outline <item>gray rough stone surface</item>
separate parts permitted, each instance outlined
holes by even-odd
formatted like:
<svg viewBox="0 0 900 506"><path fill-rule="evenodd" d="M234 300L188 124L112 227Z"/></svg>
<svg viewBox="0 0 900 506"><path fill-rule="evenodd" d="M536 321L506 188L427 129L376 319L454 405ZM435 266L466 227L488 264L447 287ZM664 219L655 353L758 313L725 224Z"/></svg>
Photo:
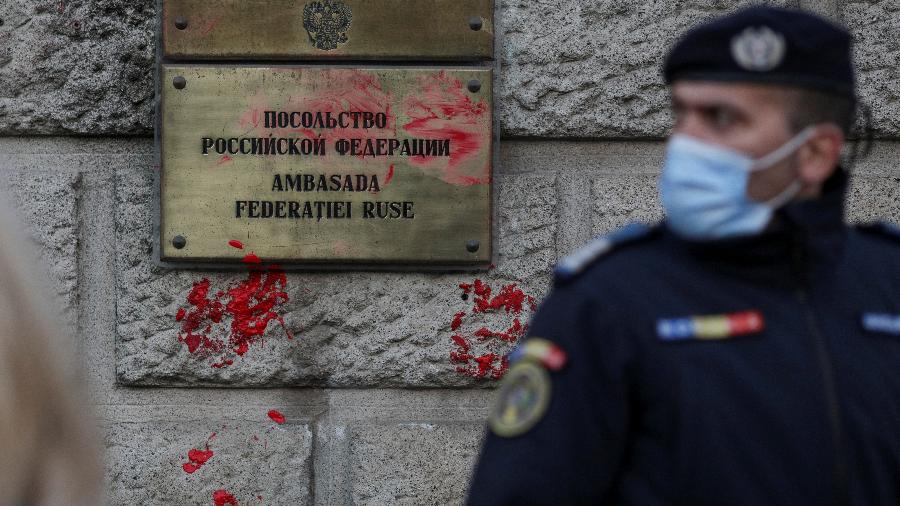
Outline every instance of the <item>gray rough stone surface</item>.
<svg viewBox="0 0 900 506"><path fill-rule="evenodd" d="M510 135L553 137L663 137L671 125L667 92L661 74L661 64L666 50L683 31L697 23L753 2L737 0L689 0L674 2L663 0L504 0L500 6L499 42L501 49L502 66L496 95L499 101L499 117L504 133ZM794 6L798 2L780 1L767 3Z"/></svg>
<svg viewBox="0 0 900 506"><path fill-rule="evenodd" d="M208 421L116 423L108 427L106 439L108 498L110 505L213 505L213 491L224 490L233 494L238 504L304 505L310 503L312 433L306 424L292 424L276 425L262 414L258 420L212 420ZM202 467L191 474L184 472L182 465L190 462L187 455L191 449L205 450L207 442L214 455Z"/></svg>
<svg viewBox="0 0 900 506"><path fill-rule="evenodd" d="M473 424L448 424L410 423L410 424L357 427L351 430L350 465L352 477L352 500L354 504L431 505L463 504L472 468L479 453L483 431L482 426Z"/></svg>
<svg viewBox="0 0 900 506"><path fill-rule="evenodd" d="M853 178L848 193L846 214L848 221L856 223L867 223L884 220L900 224L900 174L893 176L862 176Z"/></svg>
<svg viewBox="0 0 900 506"><path fill-rule="evenodd" d="M124 384L161 385L223 384L233 386L263 385L386 386L444 386L489 385L493 382L460 375L448 358L454 347L450 326L455 313L472 309L472 299L462 301L458 285L480 277L492 285L495 295L502 285L515 283L528 294L540 299L548 287L551 265L556 257L557 195L554 176L505 175L497 177L496 268L487 273L469 274L375 273L288 273L287 291L290 298L283 311L286 326L296 337L289 341L283 329L273 321L267 329L264 345L257 345L227 368L212 368L213 360L193 356L178 339L180 325L174 318L194 283L208 277L214 291L248 278L246 273L199 272L182 270L168 271L153 266L151 259L151 178L147 170L134 170L118 174L116 221L117 253L117 379ZM473 332L481 326L503 331L512 324L513 315L502 313L469 315L461 331ZM495 339L473 345L473 353L506 352L510 345ZM213 334L226 331L227 321L213 329ZM531 316L527 308L522 317Z"/></svg>
<svg viewBox="0 0 900 506"><path fill-rule="evenodd" d="M35 268L34 273L44 288L53 292L65 321L70 324L74 323L78 293L78 254L79 232L77 212L81 177L80 173L60 173L29 167L25 169L0 173L0 188L9 196L10 206L17 213L33 242L34 249L39 252L42 265L49 271L49 279L43 279L45 268Z"/></svg>
<svg viewBox="0 0 900 506"><path fill-rule="evenodd" d="M15 0L0 3L0 110L0 133L42 133L132 134L153 132L153 82L155 11L155 0Z"/></svg>
<svg viewBox="0 0 900 506"><path fill-rule="evenodd" d="M612 175L594 180L592 186L592 193L594 200L592 212L595 235L607 233L633 222L654 223L663 218L663 212L658 200L657 189L657 176L648 174L624 174L622 175Z"/></svg>
<svg viewBox="0 0 900 506"><path fill-rule="evenodd" d="M900 63L900 3L895 0L870 0L866 1L846 1L842 7L842 18L855 37L856 47L854 56L858 75L858 83L861 99L871 107L874 131L877 136L895 138L900 136Z"/></svg>
<svg viewBox="0 0 900 506"><path fill-rule="evenodd" d="M900 224L900 166L897 161L900 150L900 142L880 142L875 144L869 156L858 164L853 170L847 198L846 218L852 222L868 222L887 220Z"/></svg>

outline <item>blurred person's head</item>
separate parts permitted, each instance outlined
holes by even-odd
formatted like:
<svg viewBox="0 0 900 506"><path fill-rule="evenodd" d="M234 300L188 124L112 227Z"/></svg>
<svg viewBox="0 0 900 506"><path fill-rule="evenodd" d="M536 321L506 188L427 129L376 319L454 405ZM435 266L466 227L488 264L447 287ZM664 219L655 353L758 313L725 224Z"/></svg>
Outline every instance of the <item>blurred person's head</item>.
<svg viewBox="0 0 900 506"><path fill-rule="evenodd" d="M19 230L9 220L2 193L0 196L0 505L95 505L101 503L102 477L99 454L87 400L68 364L76 361L66 360L62 353L75 353L69 334L60 332L56 312L44 310L49 304L32 278L43 271L21 250Z"/></svg>
<svg viewBox="0 0 900 506"><path fill-rule="evenodd" d="M663 203L674 231L694 239L709 239L758 233L768 225L776 209L790 201L817 198L839 166L844 142L853 122L856 105L855 80L851 60L851 37L845 30L820 17L801 11L768 7L754 7L702 24L689 31L670 51L663 70L670 87L675 122L660 187Z"/></svg>

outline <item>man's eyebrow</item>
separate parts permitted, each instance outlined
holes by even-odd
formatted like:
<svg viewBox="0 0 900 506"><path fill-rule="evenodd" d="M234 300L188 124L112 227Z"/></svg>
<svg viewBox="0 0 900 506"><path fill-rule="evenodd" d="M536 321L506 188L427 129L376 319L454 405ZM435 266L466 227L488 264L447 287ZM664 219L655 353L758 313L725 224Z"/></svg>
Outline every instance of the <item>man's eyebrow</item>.
<svg viewBox="0 0 900 506"><path fill-rule="evenodd" d="M734 114L742 116L749 116L749 111L731 102L719 100L701 101L694 102L690 104L677 97L673 96L671 100L672 107L676 109L684 109L688 108L698 110L707 113L718 110L727 111Z"/></svg>

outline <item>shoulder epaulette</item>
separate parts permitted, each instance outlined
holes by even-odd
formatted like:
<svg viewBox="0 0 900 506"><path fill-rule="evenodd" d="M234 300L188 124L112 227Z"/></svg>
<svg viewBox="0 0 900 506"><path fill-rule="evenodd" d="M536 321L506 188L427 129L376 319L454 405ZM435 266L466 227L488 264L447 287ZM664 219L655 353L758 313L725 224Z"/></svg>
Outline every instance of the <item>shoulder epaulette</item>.
<svg viewBox="0 0 900 506"><path fill-rule="evenodd" d="M874 223L857 225L857 229L863 232L868 233L876 234L896 241L900 241L900 226L891 222L883 221Z"/></svg>
<svg viewBox="0 0 900 506"><path fill-rule="evenodd" d="M650 236L657 227L641 223L632 223L609 234L597 237L571 254L563 258L557 265L554 272L556 282L565 282L575 278L598 259L622 246Z"/></svg>

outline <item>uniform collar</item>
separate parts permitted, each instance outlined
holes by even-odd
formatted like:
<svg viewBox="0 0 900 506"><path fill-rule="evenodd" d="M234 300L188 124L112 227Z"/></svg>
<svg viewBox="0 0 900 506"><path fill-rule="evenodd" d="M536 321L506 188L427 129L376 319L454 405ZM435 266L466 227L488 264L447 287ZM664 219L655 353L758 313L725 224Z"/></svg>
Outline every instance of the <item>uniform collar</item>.
<svg viewBox="0 0 900 506"><path fill-rule="evenodd" d="M707 241L693 241L680 238L666 228L665 234L673 240L690 256L712 269L771 286L786 287L795 287L829 271L842 257L847 226L843 223L844 201L849 177L841 167L824 183L822 195L818 198L791 202L777 211L771 223L764 232L758 235Z"/></svg>

